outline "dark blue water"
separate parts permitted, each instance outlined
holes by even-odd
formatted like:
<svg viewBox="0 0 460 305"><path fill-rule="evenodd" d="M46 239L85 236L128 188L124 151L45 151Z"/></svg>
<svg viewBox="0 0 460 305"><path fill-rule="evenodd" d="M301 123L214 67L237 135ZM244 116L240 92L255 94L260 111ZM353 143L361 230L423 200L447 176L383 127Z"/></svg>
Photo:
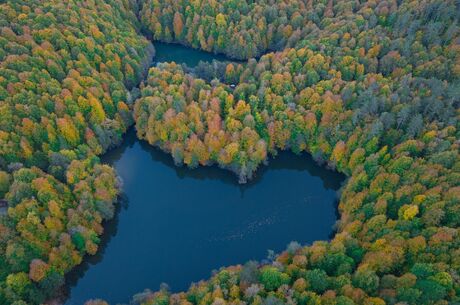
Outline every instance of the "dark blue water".
<svg viewBox="0 0 460 305"><path fill-rule="evenodd" d="M82 304L90 298L103 298L112 304L129 301L129 297L147 288L155 290L164 282L174 291L187 289L190 284L209 277L212 270L223 266L241 263L253 259L260 260L265 258L269 249L279 252L283 250L289 242L294 240L303 244L328 239L331 235L336 218L336 191L342 182L342 176L320 167L307 155L297 156L291 153L282 153L267 166L258 171L255 180L244 186L239 185L235 176L231 173L214 167L191 170L175 167L170 156L136 139L134 131L130 131L123 145L107 154L103 161L113 165L124 181L124 200L115 220L108 224L101 251L94 257L88 258L85 263L69 276L70 298L66 304Z"/></svg>
<svg viewBox="0 0 460 305"><path fill-rule="evenodd" d="M330 238L336 218L336 193L343 180L342 176L319 166L307 155L298 156L285 152L257 172L254 180L245 185L239 185L234 174L216 167L199 168L194 170L175 167L170 156L137 139L133 129L127 134L122 146L103 156L103 162L113 165L124 181L123 194L116 217L105 225L105 232L97 255L86 258L84 263L67 276L68 305L81 305L90 298L103 298L111 304L128 303L131 296L148 288L156 291L162 283L167 283L173 291L186 290L192 283L208 278L214 269L253 260L264 260L269 249L280 253L290 241L297 241L303 244ZM217 57L209 54L175 45L156 44L157 53L156 62L175 60L193 66L201 60L209 61Z"/></svg>

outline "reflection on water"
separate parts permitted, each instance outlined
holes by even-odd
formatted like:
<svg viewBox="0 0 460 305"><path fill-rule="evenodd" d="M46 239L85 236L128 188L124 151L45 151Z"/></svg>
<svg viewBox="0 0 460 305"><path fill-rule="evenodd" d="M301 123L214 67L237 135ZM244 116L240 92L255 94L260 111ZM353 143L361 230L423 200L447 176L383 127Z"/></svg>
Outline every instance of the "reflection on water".
<svg viewBox="0 0 460 305"><path fill-rule="evenodd" d="M291 153L283 152L258 171L254 180L245 185L238 184L236 175L216 167L201 167L193 170L174 166L171 156L136 139L135 130L129 130L123 145L104 156L103 162L112 164L124 181L123 197L114 220L107 223L100 250L96 256L88 257L85 262L66 278L70 296L66 304L82 304L90 298L102 298L113 304L129 301L129 297L147 288L156 290L162 282L167 282L173 291L186 290L191 283L208 277L213 270L222 266L240 263L253 259L260 260L265 258L268 249L281 252L291 240L307 243L330 238L336 218L336 193L343 180L342 176L318 166L306 155L297 156Z"/></svg>
<svg viewBox="0 0 460 305"><path fill-rule="evenodd" d="M119 216L122 210L127 210L129 205L128 197L123 193L119 198L117 204L115 211L114 217L110 220L104 223L104 234L101 236L98 250L96 254L92 256L88 256L84 259L83 263L76 268L66 276L66 288L75 286L80 278L84 276L85 272L89 269L91 265L95 265L101 262L103 258L106 251L106 248L112 237L117 234Z"/></svg>
<svg viewBox="0 0 460 305"><path fill-rule="evenodd" d="M156 42L155 44L156 54L154 61L155 63L168 62L176 61L178 63L185 64L189 67L193 67L197 66L200 61L209 62L214 60L223 61L229 61L229 59L225 56L202 51L193 49L177 44L160 43Z"/></svg>
<svg viewBox="0 0 460 305"><path fill-rule="evenodd" d="M330 238L336 218L336 193L343 180L343 176L320 167L307 155L297 156L291 153L283 152L257 171L255 179L244 185L238 184L236 175L215 166L198 168L193 170L175 166L170 155L164 153L137 139L133 128L127 134L122 145L103 156L103 162L113 165L124 182L123 192L114 219L104 224L105 232L102 237L99 252L94 256L85 258L84 263L67 276L67 305L82 305L87 299L98 298L107 300L110 304L127 303L132 295L148 288L155 290L165 281L173 291L185 290L192 283L209 277L213 270L223 266L241 263L252 259L263 260L270 248L277 252L283 250L290 241L295 240L303 244ZM155 43L156 51L155 62L175 61L193 67L200 61L226 60L225 56L218 56L176 45Z"/></svg>

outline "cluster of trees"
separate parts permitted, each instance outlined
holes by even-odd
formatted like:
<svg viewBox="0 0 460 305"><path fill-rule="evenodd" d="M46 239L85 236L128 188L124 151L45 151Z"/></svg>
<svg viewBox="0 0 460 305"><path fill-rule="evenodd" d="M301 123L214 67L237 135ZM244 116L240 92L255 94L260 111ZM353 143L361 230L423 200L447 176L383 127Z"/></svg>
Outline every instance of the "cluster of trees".
<svg viewBox="0 0 460 305"><path fill-rule="evenodd" d="M79 263L84 255L96 253L103 220L111 218L119 184L112 169L99 163L97 156L118 142L132 119L129 89L140 80L153 50L149 42L138 34L140 26L136 13L155 39L179 42L193 47L246 59L273 49L285 49L242 64L202 65L192 71L171 63L152 68L134 110L139 136L171 153L176 161L192 167L215 163L238 173L242 182L249 178L269 154L276 155L277 150L305 151L350 177L342 191L339 207L341 215L334 240L303 247L294 244L269 264L250 263L224 269L181 294L170 294L167 290L135 296L133 304L225 305L239 303L273 305L288 303L309 304L444 304L460 302L460 218L459 97L460 59L459 4L454 0L353 1L314 0L296 1L178 1L162 0L140 1L129 0L47 1L4 0L0 5L0 198L8 200L8 214L0 217L0 304L38 304L52 296L66 272ZM89 304L106 304L99 299Z"/></svg>
<svg viewBox="0 0 460 305"><path fill-rule="evenodd" d="M295 44L301 37L305 36L304 26L308 21L319 22L325 13L324 5L318 8L310 1L297 0L293 1L280 0L270 1L237 1L233 0L219 1L206 0L202 1L176 0L163 1L153 0L147 0L142 5L140 16L143 23L150 32L154 39L166 42L178 42L196 48L217 53L223 53L231 57L241 59L256 57L269 50L279 50L289 45Z"/></svg>
<svg viewBox="0 0 460 305"><path fill-rule="evenodd" d="M386 72L391 71L393 65L402 67L409 63L425 70L420 61L431 62L434 69L445 69L448 62L441 59L443 55L450 56L440 50L444 45L449 44L456 34L455 20L457 7L453 11L450 3L433 3L429 1L421 3L428 9L418 10L413 7L420 7L418 1L368 1L361 3L350 1L316 0L283 0L243 1L227 0L222 1L204 0L200 1L178 0L147 0L141 2L140 18L144 26L155 40L179 43L206 51L225 54L230 57L238 59L246 59L259 56L269 50L279 50L297 45L300 41L309 42L321 36L321 45L315 44L314 48L320 48L332 44L340 44L340 53L351 51L358 51L357 45L363 45L366 50L372 47L374 56L392 51L383 62L387 65ZM427 52L430 58L420 57L420 52ZM373 62L368 62L373 69L379 68ZM436 48L425 48L429 45L436 45Z"/></svg>
<svg viewBox="0 0 460 305"><path fill-rule="evenodd" d="M80 263L85 254L95 254L103 230L102 221L112 217L119 184L113 169L101 164L97 156L119 142L132 120L129 89L140 82L149 64L153 50L152 44L139 34L140 26L135 14L137 7L136 1L108 0L74 1L7 0L0 3L0 198L8 202L8 213L0 216L0 304L39 304L51 297L62 284L65 273Z"/></svg>
<svg viewBox="0 0 460 305"><path fill-rule="evenodd" d="M314 5L309 15L321 10L323 18L302 24L305 34L293 47L241 64L228 64L224 70L217 66L200 67L204 75L216 75L216 80L206 81L174 64L166 64L152 69L134 110L139 136L171 153L176 161L191 166L216 163L236 171L244 177L249 177L266 156L285 149L310 152L316 159L348 175L349 179L342 189L339 208L341 214L336 235L331 242L318 242L304 248L294 244L269 264L252 263L222 269L209 280L193 285L187 292L172 294L164 289L155 293L147 291L134 297L133 304L264 304L354 304L373 305L396 304L452 304L460 302L460 160L459 155L460 119L460 47L459 10L456 1L306 1ZM217 7L230 8L236 1L196 1L184 9L159 0L149 3L156 19L166 24L171 17L203 7L206 16L226 13L225 9L212 10ZM253 1L252 6L272 5L281 1ZM228 25L235 37L245 32ZM207 18L191 17L194 25ZM189 33L186 20L182 33ZM255 18L246 10L245 18Z"/></svg>
<svg viewBox="0 0 460 305"><path fill-rule="evenodd" d="M212 86L200 79L195 79L189 74L185 74L181 66L174 63L166 63L151 69L147 81L142 90L142 97L135 103L134 112L138 137L171 153L177 165L185 164L192 168L202 165L217 163L224 168L228 168L239 174L240 181L244 182L251 177L257 166L267 158L267 142L262 135L266 130L264 121L259 113L254 117L251 111L251 105L243 100L236 101L227 87L218 85Z"/></svg>
<svg viewBox="0 0 460 305"><path fill-rule="evenodd" d="M18 301L27 299L27 304L40 303L51 297L64 284L64 274L80 263L85 254L94 255L98 249L99 237L103 233L102 221L113 217L114 204L118 194L118 183L113 169L105 165L100 165L97 156L88 159L72 161L66 173L66 183L60 181L36 167L20 169L14 172L10 189L6 196L9 204L8 217L0 222L2 252L1 267L1 276L4 281L0 300L1 304L25 304Z"/></svg>
<svg viewBox="0 0 460 305"><path fill-rule="evenodd" d="M135 16L127 2L106 3L102 1L90 2L86 4L72 1L42 3L38 1L9 1L2 5L0 48L0 97L2 101L0 115L1 162L3 166L20 162L27 166L34 165L45 168L49 162L49 153L76 147L85 144L98 155L119 140L131 121L126 90L139 82L149 62L153 49L146 40L138 36Z"/></svg>

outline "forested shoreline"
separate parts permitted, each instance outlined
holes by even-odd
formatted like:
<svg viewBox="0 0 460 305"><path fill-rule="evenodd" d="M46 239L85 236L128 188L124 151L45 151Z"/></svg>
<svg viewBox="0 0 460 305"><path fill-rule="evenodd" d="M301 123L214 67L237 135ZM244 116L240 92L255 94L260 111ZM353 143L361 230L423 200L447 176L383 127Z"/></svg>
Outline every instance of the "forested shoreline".
<svg viewBox="0 0 460 305"><path fill-rule="evenodd" d="M133 122L128 90L141 81L154 51L151 43L138 34L140 26L134 14L137 4L133 1L98 1L6 1L0 5L0 198L5 198L9 205L7 217L0 216L0 304L39 304L52 297L64 283L64 275L81 262L84 256L96 253L103 229L102 222L113 217L114 205L120 190L120 184L113 169L100 163L98 156L120 143L123 134Z"/></svg>
<svg viewBox="0 0 460 305"><path fill-rule="evenodd" d="M135 295L133 304L221 305L226 304L365 304L454 304L460 301L460 234L460 166L459 151L460 55L459 4L455 1L428 0L424 1L300 1L186 1L154 0L140 1L91 1L37 2L8 1L0 6L0 196L9 201L8 217L1 217L0 304L23 304L44 302L62 282L64 274L80 262L83 255L97 252L98 237L102 232L101 220L111 218L118 188L114 170L99 163L97 156L118 142L134 118L139 137L170 153L177 164L192 167L215 164L236 172L244 183L267 158L281 150L306 151L319 161L349 176L340 196L337 235L329 242L319 241L310 246L292 245L269 264L261 265L253 262L221 269L208 280L194 285L186 292L172 295L167 289ZM249 61L245 63L201 67L201 73L193 73L173 62L152 68L145 82L140 86L141 96L131 108L127 90L142 79L143 60L151 54L148 41L139 34L141 28L149 30L154 40L172 42ZM79 19L77 11L90 17ZM89 301L91 305L105 302Z"/></svg>

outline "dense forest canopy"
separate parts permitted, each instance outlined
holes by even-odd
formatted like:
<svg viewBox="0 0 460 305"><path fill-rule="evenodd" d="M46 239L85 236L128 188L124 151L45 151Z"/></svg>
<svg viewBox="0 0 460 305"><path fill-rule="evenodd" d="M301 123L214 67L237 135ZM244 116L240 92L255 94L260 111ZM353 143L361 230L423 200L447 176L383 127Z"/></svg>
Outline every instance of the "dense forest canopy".
<svg viewBox="0 0 460 305"><path fill-rule="evenodd" d="M62 283L64 274L81 261L83 255L96 253L103 220L111 217L119 186L113 169L99 163L97 156L116 144L134 119L139 137L172 154L176 163L192 167L215 164L238 173L241 183L252 177L259 166L279 150L308 151L316 160L350 176L341 193L336 237L329 242L317 242L310 246L292 245L269 264L250 263L222 269L209 280L192 286L189 291L173 295L165 289L154 293L147 291L134 297L133 303L162 305L287 304L365 304L454 304L460 301L460 161L459 157L460 77L460 4L453 0L384 1L282 0L254 1L216 0L74 1L9 1L0 5L0 196L6 199L10 208L0 223L0 304L37 304L50 297ZM178 43L248 61L243 63L203 64L193 70L171 62L151 68L136 102L127 91L141 80L147 60L153 52L148 41L140 35L141 27L152 39ZM101 300L87 304L104 304Z"/></svg>
<svg viewBox="0 0 460 305"><path fill-rule="evenodd" d="M5 198L9 206L7 217L0 217L0 304L38 304L54 295L56 289L63 284L64 274L80 263L84 254L96 254L100 236L103 231L102 221L112 217L119 186L115 173L110 167L101 164L96 156L118 143L132 121L128 89L140 82L153 50L149 42L138 34L140 26L134 13L136 6L134 1L15 1L0 3L0 198Z"/></svg>

